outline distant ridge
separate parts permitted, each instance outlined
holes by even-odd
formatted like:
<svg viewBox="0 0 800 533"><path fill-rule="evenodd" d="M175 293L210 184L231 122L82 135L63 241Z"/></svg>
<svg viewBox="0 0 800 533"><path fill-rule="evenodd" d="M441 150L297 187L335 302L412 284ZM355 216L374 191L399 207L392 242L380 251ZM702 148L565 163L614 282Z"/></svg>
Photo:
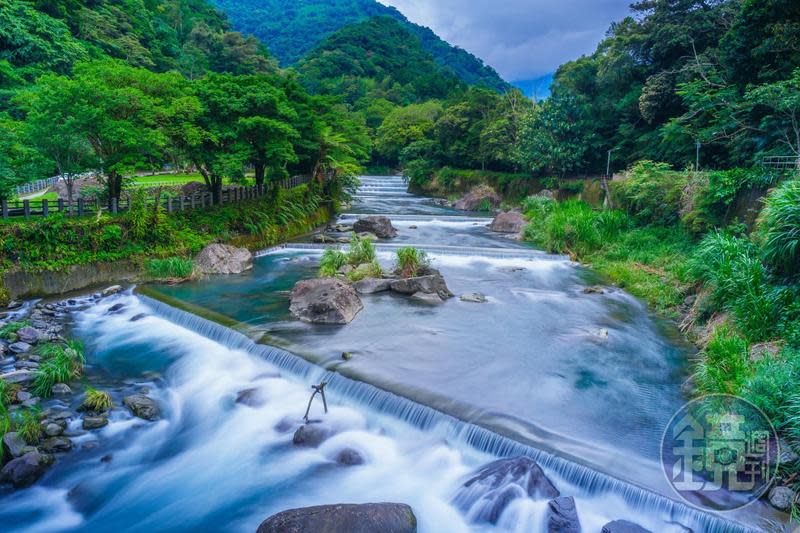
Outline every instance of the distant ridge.
<svg viewBox="0 0 800 533"><path fill-rule="evenodd" d="M294 65L327 38L344 27L378 16L387 16L395 19L420 39L422 46L444 70L448 70L468 85L480 85L503 91L511 87L495 70L470 53L444 41L428 28L412 23L395 8L383 5L374 0L211 0L215 5L227 14L234 28L238 31L255 36L261 40L282 66Z"/></svg>

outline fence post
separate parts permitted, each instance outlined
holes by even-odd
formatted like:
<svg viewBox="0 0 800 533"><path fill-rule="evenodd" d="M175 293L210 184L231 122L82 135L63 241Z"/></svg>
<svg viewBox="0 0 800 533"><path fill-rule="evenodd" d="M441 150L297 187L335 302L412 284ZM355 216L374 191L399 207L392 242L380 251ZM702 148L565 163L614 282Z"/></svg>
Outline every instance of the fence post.
<svg viewBox="0 0 800 533"><path fill-rule="evenodd" d="M57 208L59 213L63 212L64 211L65 203L63 199L61 198L59 198L57 202Z"/></svg>
<svg viewBox="0 0 800 533"><path fill-rule="evenodd" d="M78 215L79 217L84 215L84 199L80 196L77 201Z"/></svg>
<svg viewBox="0 0 800 533"><path fill-rule="evenodd" d="M6 199L2 199L1 201L0 199L0 206L2 209L2 216L4 219L9 217L8 210L8 203Z"/></svg>
<svg viewBox="0 0 800 533"><path fill-rule="evenodd" d="M23 207L24 215L26 218L30 216L30 201L26 199L24 200L23 201Z"/></svg>
<svg viewBox="0 0 800 533"><path fill-rule="evenodd" d="M117 214L118 212L118 199L115 197L111 199L111 210L113 214Z"/></svg>
<svg viewBox="0 0 800 533"><path fill-rule="evenodd" d="M42 202L42 213L43 217L48 217L49 215L49 202L47 199L43 199Z"/></svg>
<svg viewBox="0 0 800 533"><path fill-rule="evenodd" d="M181 192L181 196L179 198L179 207L180 211L184 211L185 209L185 197Z"/></svg>
<svg viewBox="0 0 800 533"><path fill-rule="evenodd" d="M167 211L168 213L172 213L173 211L173 197L169 196L166 199L167 207Z"/></svg>
<svg viewBox="0 0 800 533"><path fill-rule="evenodd" d="M190 197L190 206L193 211L195 209L196 199L197 193L192 193Z"/></svg>

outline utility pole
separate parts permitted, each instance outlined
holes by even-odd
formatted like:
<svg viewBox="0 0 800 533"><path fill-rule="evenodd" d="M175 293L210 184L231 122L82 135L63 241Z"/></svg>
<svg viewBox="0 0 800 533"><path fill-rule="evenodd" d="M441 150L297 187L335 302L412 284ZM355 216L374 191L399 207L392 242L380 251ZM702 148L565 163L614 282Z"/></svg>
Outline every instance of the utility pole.
<svg viewBox="0 0 800 533"><path fill-rule="evenodd" d="M609 149L608 152L607 165L607 169L606 176L609 177L610 175L610 167L612 152L616 149Z"/></svg>
<svg viewBox="0 0 800 533"><path fill-rule="evenodd" d="M700 155L701 143L698 139L698 141L696 141L696 159L695 172L699 172L699 163Z"/></svg>
<svg viewBox="0 0 800 533"><path fill-rule="evenodd" d="M602 182L601 180L602 187L605 192L605 200L609 208L613 209L613 206L610 194L610 190L608 184L608 180L610 176L610 166L612 153L615 149L608 149L607 158L607 170L606 174L602 178Z"/></svg>

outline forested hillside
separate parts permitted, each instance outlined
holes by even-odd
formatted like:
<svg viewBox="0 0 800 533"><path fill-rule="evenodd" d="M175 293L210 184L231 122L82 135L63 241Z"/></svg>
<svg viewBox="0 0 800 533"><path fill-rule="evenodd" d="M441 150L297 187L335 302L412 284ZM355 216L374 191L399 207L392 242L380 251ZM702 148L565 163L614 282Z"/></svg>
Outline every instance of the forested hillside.
<svg viewBox="0 0 800 533"><path fill-rule="evenodd" d="M484 86L501 90L507 89L507 85L493 69L468 52L445 42L429 29L410 22L396 9L382 5L374 0L213 0L218 7L227 13L236 29L254 35L267 45L271 54L286 66L294 64L329 36L345 27L376 16L385 16L393 18L421 41L423 47L443 69L449 70L467 84Z"/></svg>

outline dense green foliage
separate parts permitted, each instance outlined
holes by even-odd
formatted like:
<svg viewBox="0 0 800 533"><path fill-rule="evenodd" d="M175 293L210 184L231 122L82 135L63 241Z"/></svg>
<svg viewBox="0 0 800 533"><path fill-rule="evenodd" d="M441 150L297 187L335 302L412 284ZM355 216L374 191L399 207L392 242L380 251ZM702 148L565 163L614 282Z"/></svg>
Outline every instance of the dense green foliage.
<svg viewBox="0 0 800 533"><path fill-rule="evenodd" d="M194 264L192 259L180 257L171 257L163 259L151 259L147 261L145 267L147 275L150 279L163 281L164 280L185 280L191 278L194 274Z"/></svg>
<svg viewBox="0 0 800 533"><path fill-rule="evenodd" d="M405 247L397 250L396 255L396 265L395 269L398 274L405 278L413 277L418 275L420 271L430 265L430 259L425 252L413 247Z"/></svg>
<svg viewBox="0 0 800 533"><path fill-rule="evenodd" d="M80 409L99 413L112 409L113 403L111 396L106 391L99 391L91 387L87 387L85 393L85 397Z"/></svg>
<svg viewBox="0 0 800 533"><path fill-rule="evenodd" d="M82 346L74 341L65 344L55 343L45 345L39 351L42 360L35 373L35 379L32 391L35 395L44 398L50 397L54 385L58 383L66 383L78 377L82 374L85 361Z"/></svg>
<svg viewBox="0 0 800 533"><path fill-rule="evenodd" d="M367 238L360 238L354 233L351 238L347 252L331 249L325 250L320 260L319 275L323 277L334 277L342 274L346 266L353 267L347 270L347 277L351 282L359 281L367 277L378 278L382 277L382 269L377 261L375 248L371 240Z"/></svg>
<svg viewBox="0 0 800 533"><path fill-rule="evenodd" d="M439 66L471 85L480 85L496 89L505 89L507 85L491 67L487 66L467 51L450 45L439 38L429 29L409 22L399 11L373 0L214 0L215 4L228 14L233 24L239 31L256 36L268 46L270 53L284 65L295 64L330 36L344 28L378 16L391 18L420 41L425 52L431 56Z"/></svg>

